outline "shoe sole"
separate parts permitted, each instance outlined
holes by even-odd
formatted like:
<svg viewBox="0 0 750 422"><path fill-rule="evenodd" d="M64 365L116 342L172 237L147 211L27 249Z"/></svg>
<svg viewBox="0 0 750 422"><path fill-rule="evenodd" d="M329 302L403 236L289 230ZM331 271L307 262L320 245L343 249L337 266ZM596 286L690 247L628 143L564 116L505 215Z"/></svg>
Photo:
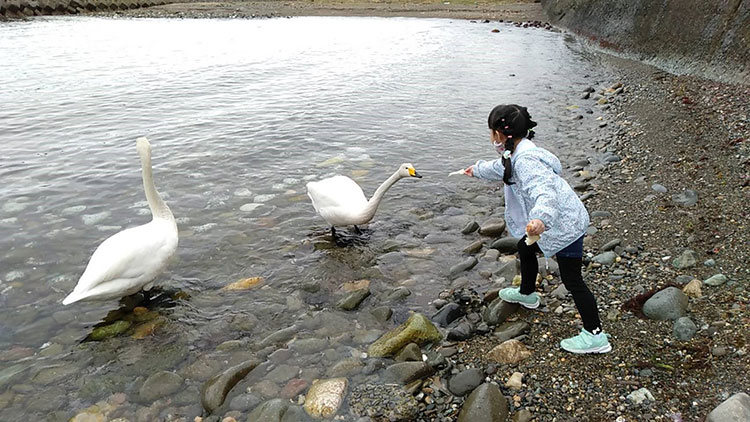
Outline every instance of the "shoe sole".
<svg viewBox="0 0 750 422"><path fill-rule="evenodd" d="M528 304L518 301L509 300L502 298L505 302L519 304L524 307L528 309L537 309L540 305L541 301L540 300L538 301L534 304Z"/></svg>
<svg viewBox="0 0 750 422"><path fill-rule="evenodd" d="M562 349L575 354L594 354L594 353L598 354L611 352L612 348L610 344L596 348L588 349L572 350L561 346Z"/></svg>

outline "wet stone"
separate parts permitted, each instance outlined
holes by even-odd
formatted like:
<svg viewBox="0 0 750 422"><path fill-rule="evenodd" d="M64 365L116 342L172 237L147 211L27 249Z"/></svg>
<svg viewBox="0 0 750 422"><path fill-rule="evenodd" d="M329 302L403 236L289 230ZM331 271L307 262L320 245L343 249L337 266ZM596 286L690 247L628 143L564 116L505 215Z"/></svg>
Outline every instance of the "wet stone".
<svg viewBox="0 0 750 422"><path fill-rule="evenodd" d="M267 374L265 378L275 383L280 384L285 383L299 374L300 368L296 366L282 364L277 366Z"/></svg>
<svg viewBox="0 0 750 422"><path fill-rule="evenodd" d="M237 395L231 400L228 407L232 410L244 412L253 409L259 405L262 400L258 396L251 394L247 393L245 394Z"/></svg>
<svg viewBox="0 0 750 422"><path fill-rule="evenodd" d="M333 379L316 380L309 389L305 401L304 408L307 414L315 418L330 418L336 414L345 396L348 385L347 379L343 378L335 378Z"/></svg>
<svg viewBox="0 0 750 422"><path fill-rule="evenodd" d="M470 221L472 222L467 223L461 231L462 234L468 234L472 233L480 228L479 224L475 221Z"/></svg>
<svg viewBox="0 0 750 422"><path fill-rule="evenodd" d="M369 355L373 357L383 357L392 356L408 344L413 342L419 345L442 340L442 335L432 323L423 315L415 313L404 323L385 334L368 348Z"/></svg>
<svg viewBox="0 0 750 422"><path fill-rule="evenodd" d="M475 389L467 398L464 402L458 417L458 422L473 422L477 421L490 422L504 422L508 420L509 406L507 399L496 385L488 383L484 383Z"/></svg>
<svg viewBox="0 0 750 422"><path fill-rule="evenodd" d="M449 331L447 336L448 340L461 341L466 340L472 337L473 333L475 332L474 325L468 321L462 321L455 327Z"/></svg>
<svg viewBox="0 0 750 422"><path fill-rule="evenodd" d="M484 381L484 372L481 370L476 368L472 368L463 371L451 377L448 383L448 388L455 396L463 396L470 393L472 391Z"/></svg>
<svg viewBox="0 0 750 422"><path fill-rule="evenodd" d="M484 311L482 317L485 322L491 325L495 325L504 322L507 318L518 310L519 305L506 302L499 298L496 298Z"/></svg>
<svg viewBox="0 0 750 422"><path fill-rule="evenodd" d="M349 359L341 360L328 369L326 373L326 376L334 378L339 377L349 377L356 374L360 372L364 366L364 365L360 359L351 358Z"/></svg>
<svg viewBox="0 0 750 422"><path fill-rule="evenodd" d="M274 399L265 402L256 407L248 416L247 421L279 422L305 422L311 420L300 407L290 404L288 400L282 399Z"/></svg>
<svg viewBox="0 0 750 422"><path fill-rule="evenodd" d="M252 359L229 368L213 377L204 384L201 393L201 403L204 409L211 412L222 405L229 391L253 369L261 363L258 360Z"/></svg>
<svg viewBox="0 0 750 422"><path fill-rule="evenodd" d="M337 305L338 308L346 311L350 311L356 309L370 294L370 288L362 288L352 292L341 300Z"/></svg>
<svg viewBox="0 0 750 422"><path fill-rule="evenodd" d="M396 356L395 359L397 362L414 361L422 361L422 355L420 347L414 343L410 343L402 349Z"/></svg>
<svg viewBox="0 0 750 422"><path fill-rule="evenodd" d="M462 252L468 254L473 254L479 252L482 248L484 244L482 240L478 239L465 247Z"/></svg>
<svg viewBox="0 0 750 422"><path fill-rule="evenodd" d="M491 237L500 237L505 230L506 226L504 219L498 218L492 218L483 223L479 230L479 233L484 236Z"/></svg>
<svg viewBox="0 0 750 422"><path fill-rule="evenodd" d="M530 331L531 327L527 322L518 320L520 321L516 321L504 323L495 329L494 334L498 342L502 343L506 341L527 333Z"/></svg>
<svg viewBox="0 0 750 422"><path fill-rule="evenodd" d="M304 355L308 355L316 353L321 351L328 347L328 340L321 338L306 338L304 339L298 339L291 343L290 342L289 348L295 352Z"/></svg>
<svg viewBox="0 0 750 422"><path fill-rule="evenodd" d="M153 402L158 399L172 394L178 391L182 386L183 382L183 378L176 373L165 371L160 371L150 376L149 376L140 389L139 393L139 397L142 402L147 403Z"/></svg>
<svg viewBox="0 0 750 422"><path fill-rule="evenodd" d="M440 308L440 310L431 317L431 320L442 327L446 327L458 318L464 315L464 311L458 303L451 302Z"/></svg>
<svg viewBox="0 0 750 422"><path fill-rule="evenodd" d="M427 377L431 375L435 372L431 366L424 362L404 362L396 363L387 367L383 375L384 382L389 383L397 383L403 385L405 385L413 381Z"/></svg>
<svg viewBox="0 0 750 422"><path fill-rule="evenodd" d="M371 313L375 318L379 322L384 323L388 321L391 317L394 311L389 307L383 306L372 309Z"/></svg>
<svg viewBox="0 0 750 422"><path fill-rule="evenodd" d="M67 364L47 366L41 369L33 376L32 380L33 384L48 385L72 378L76 374L80 371L80 368L68 363Z"/></svg>
<svg viewBox="0 0 750 422"><path fill-rule="evenodd" d="M490 246L490 248L499 250L500 254L512 254L518 252L518 247L517 245L520 239L513 237L505 237L495 240Z"/></svg>
<svg viewBox="0 0 750 422"><path fill-rule="evenodd" d="M366 417L370 420L401 422L410 422L415 421L419 413L419 404L415 398L398 385L363 384L354 388L350 396L349 403L349 407L353 414L359 417Z"/></svg>
<svg viewBox="0 0 750 422"><path fill-rule="evenodd" d="M387 303L401 300L411 295L411 291L404 287L397 287L397 288L390 290L386 292L380 296L380 300Z"/></svg>
<svg viewBox="0 0 750 422"><path fill-rule="evenodd" d="M450 276L455 276L474 267L478 262L477 258L470 256L465 259L457 264L453 265L449 270Z"/></svg>

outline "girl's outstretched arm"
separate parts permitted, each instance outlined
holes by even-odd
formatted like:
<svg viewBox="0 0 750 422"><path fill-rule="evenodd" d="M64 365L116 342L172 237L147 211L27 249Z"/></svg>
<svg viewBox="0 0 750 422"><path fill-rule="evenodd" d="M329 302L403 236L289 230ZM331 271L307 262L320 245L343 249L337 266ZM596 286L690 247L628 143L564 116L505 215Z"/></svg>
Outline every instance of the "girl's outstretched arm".
<svg viewBox="0 0 750 422"><path fill-rule="evenodd" d="M477 178L495 181L503 181L504 167L502 163L502 159L498 159L490 161L478 160L472 167L472 176Z"/></svg>

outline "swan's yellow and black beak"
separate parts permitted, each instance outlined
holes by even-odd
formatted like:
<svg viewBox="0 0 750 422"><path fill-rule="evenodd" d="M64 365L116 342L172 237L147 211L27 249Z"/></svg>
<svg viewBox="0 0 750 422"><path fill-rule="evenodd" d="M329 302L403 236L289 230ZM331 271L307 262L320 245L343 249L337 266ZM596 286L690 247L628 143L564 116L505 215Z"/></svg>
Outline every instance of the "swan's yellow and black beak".
<svg viewBox="0 0 750 422"><path fill-rule="evenodd" d="M418 174L414 168L409 168L408 171L411 177L422 178L422 176Z"/></svg>

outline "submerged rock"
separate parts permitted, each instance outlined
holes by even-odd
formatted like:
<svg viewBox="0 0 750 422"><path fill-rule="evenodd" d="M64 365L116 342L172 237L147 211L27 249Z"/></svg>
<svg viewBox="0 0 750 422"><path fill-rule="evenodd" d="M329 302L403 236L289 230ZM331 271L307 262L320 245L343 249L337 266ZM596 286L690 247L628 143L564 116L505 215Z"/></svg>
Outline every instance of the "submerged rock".
<svg viewBox="0 0 750 422"><path fill-rule="evenodd" d="M387 368L383 376L384 381L387 383L394 383L404 385L409 383L432 375L435 371L430 365L425 362L411 362L402 362L391 365Z"/></svg>
<svg viewBox="0 0 750 422"><path fill-rule="evenodd" d="M356 309L371 293L369 288L367 287L355 290L350 293L340 301L337 305L337 307L343 310L350 311Z"/></svg>
<svg viewBox="0 0 750 422"><path fill-rule="evenodd" d="M222 405L229 391L253 369L261 363L255 359L251 359L240 364L229 368L208 380L204 385L201 392L201 404L209 413Z"/></svg>
<svg viewBox="0 0 750 422"><path fill-rule="evenodd" d="M338 410L344 398L349 381L345 378L332 378L334 379L317 380L313 382L305 398L304 410L311 416L315 418L330 418L334 416Z"/></svg>
<svg viewBox="0 0 750 422"><path fill-rule="evenodd" d="M385 334L368 348L368 354L372 357L384 357L393 356L405 346L410 343L415 343L420 346L427 343L439 341L442 339L442 335L434 325L422 314L415 313L404 323Z"/></svg>
<svg viewBox="0 0 750 422"><path fill-rule="evenodd" d="M311 420L299 406L290 404L288 400L280 399L274 399L265 402L256 407L248 416L248 421L279 422L305 422Z"/></svg>
<svg viewBox="0 0 750 422"><path fill-rule="evenodd" d="M142 401L148 403L155 401L160 398L167 396L176 392L182 387L183 382L183 378L179 375L175 373L167 371L159 371L148 378L144 383L139 392L141 402Z"/></svg>
<svg viewBox="0 0 750 422"><path fill-rule="evenodd" d="M377 420L384 420L394 422L411 422L417 419L419 411L419 404L413 395L408 393L405 389L398 385L370 384L364 384L354 388L351 394L350 403L350 408L353 414L359 417L367 417Z"/></svg>
<svg viewBox="0 0 750 422"><path fill-rule="evenodd" d="M99 341L114 337L123 333L129 329L132 323L128 321L119 320L111 324L100 327L94 329L89 336L90 340Z"/></svg>

